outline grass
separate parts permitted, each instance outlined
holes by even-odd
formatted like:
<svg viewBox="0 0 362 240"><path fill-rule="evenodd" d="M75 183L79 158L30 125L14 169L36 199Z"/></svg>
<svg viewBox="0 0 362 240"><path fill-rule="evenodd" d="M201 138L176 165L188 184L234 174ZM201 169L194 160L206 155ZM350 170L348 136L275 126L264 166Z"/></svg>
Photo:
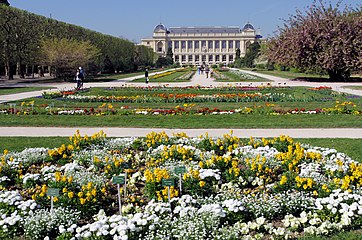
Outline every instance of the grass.
<svg viewBox="0 0 362 240"><path fill-rule="evenodd" d="M140 128L145 127L154 128L152 127L167 128L222 128L346 128L350 127L358 128L362 128L362 116L356 115L279 115L261 115L257 114L243 115L236 114L232 115L141 115L106 115L102 116L90 115L72 115L68 116L62 115L0 115L0 125L5 126L57 126L78 127L82 126L87 127L138 127Z"/></svg>
<svg viewBox="0 0 362 240"><path fill-rule="evenodd" d="M327 139L315 138L307 138L303 139L296 139L297 141L315 146L330 148L333 148L340 152L346 153L349 156L354 160L358 161L362 163L362 153L361 149L362 143L362 139L351 139L343 138L337 139L331 138Z"/></svg>
<svg viewBox="0 0 362 240"><path fill-rule="evenodd" d="M50 87L7 87L3 88L0 88L0 95L3 95L14 94L26 92L38 91L43 90L50 89Z"/></svg>
<svg viewBox="0 0 362 240"><path fill-rule="evenodd" d="M3 152L5 148L10 151L21 151L26 148L39 147L46 147L53 148L61 146L63 144L68 143L69 139L66 137L0 137L1 144L0 147L0 152ZM335 139L331 138L323 139L312 138L308 139L294 139L297 141L315 146L333 148L340 152L345 153L353 159L357 161L362 162L362 151L360 151L360 147L362 144L362 139Z"/></svg>
<svg viewBox="0 0 362 240"><path fill-rule="evenodd" d="M102 74L102 75L95 78L94 79L94 80L99 81L106 80L104 81L109 81L121 79L143 75L144 77L144 71L139 71L130 73L112 74ZM152 69L154 70L149 70L149 73L152 73L161 71L165 71L167 69Z"/></svg>
<svg viewBox="0 0 362 240"><path fill-rule="evenodd" d="M356 90L362 90L362 86L344 86L342 87Z"/></svg>
<svg viewBox="0 0 362 240"><path fill-rule="evenodd" d="M265 74L274 76L279 77L291 79L302 78L319 78L328 79L329 77L328 75L310 74L303 73L299 73L288 71L281 71L275 70L271 71L258 69L244 69L247 70L251 70L255 72Z"/></svg>
<svg viewBox="0 0 362 240"><path fill-rule="evenodd" d="M1 144L0 147L0 153L1 153L6 149L10 151L21 151L27 148L46 147L53 148L61 146L62 144L67 142L70 139L67 137L0 137Z"/></svg>
<svg viewBox="0 0 362 240"><path fill-rule="evenodd" d="M181 79L179 79L180 77L184 75L188 72L192 70L188 69L184 69L186 70L178 71L176 72L166 76L157 78L158 79L153 78L153 76L150 76L149 81L150 82L159 82L163 83L172 82L187 82L191 80ZM131 82L145 82L145 78L143 76L142 78L136 79Z"/></svg>
<svg viewBox="0 0 362 240"><path fill-rule="evenodd" d="M299 240L358 240L362 239L362 235L361 230L356 230L358 231L341 232L333 235L327 236L308 236L299 238Z"/></svg>
<svg viewBox="0 0 362 240"><path fill-rule="evenodd" d="M223 75L228 78L226 79L216 79L217 82L273 82L270 80L255 76L253 76L257 78L255 79L249 79L243 78L239 75L234 73L231 71L223 71L219 73Z"/></svg>

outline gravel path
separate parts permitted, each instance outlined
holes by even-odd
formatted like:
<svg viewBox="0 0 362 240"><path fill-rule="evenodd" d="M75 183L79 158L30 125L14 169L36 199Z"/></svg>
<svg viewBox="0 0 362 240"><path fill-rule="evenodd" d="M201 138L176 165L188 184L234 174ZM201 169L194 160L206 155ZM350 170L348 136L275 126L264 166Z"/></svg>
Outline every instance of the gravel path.
<svg viewBox="0 0 362 240"><path fill-rule="evenodd" d="M91 135L102 130L110 137L137 137L144 136L153 131L158 132L164 131L170 136L174 133L184 132L191 137L196 137L208 133L209 136L217 137L226 134L230 134L230 131L232 130L233 134L238 137L247 138L251 136L256 137L276 137L282 135L287 135L296 138L362 138L362 128L348 128L310 129L175 129L151 128L122 128L100 127L90 128L92 127L11 127L0 127L0 136L22 136L35 137L48 136L46 137L55 136L72 136L78 129L83 136L84 134Z"/></svg>

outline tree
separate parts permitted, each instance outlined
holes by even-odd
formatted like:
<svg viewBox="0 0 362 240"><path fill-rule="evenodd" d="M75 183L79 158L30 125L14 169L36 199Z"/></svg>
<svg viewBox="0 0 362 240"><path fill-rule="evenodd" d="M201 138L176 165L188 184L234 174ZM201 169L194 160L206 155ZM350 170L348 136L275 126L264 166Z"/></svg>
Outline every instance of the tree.
<svg viewBox="0 0 362 240"><path fill-rule="evenodd" d="M167 65L172 65L174 63L173 59L173 55L172 48L168 48L167 54L166 55Z"/></svg>
<svg viewBox="0 0 362 240"><path fill-rule="evenodd" d="M39 60L45 65L52 66L56 77L67 77L73 74L74 71L80 66L87 68L90 63L98 57L100 53L99 49L98 49L87 41L80 41L64 39L59 39L55 38L53 39L45 39L41 41L40 45L39 56Z"/></svg>
<svg viewBox="0 0 362 240"><path fill-rule="evenodd" d="M335 6L330 5L326 6L321 0L315 0L305 13L298 11L285 22L284 27L279 29L279 35L271 39L268 43L268 56L271 61L278 64L298 68L302 70L324 70L329 74L330 80L336 81L347 80L350 76L351 72L362 69L362 13L361 9L352 9L346 6L343 10L339 10L341 1Z"/></svg>
<svg viewBox="0 0 362 240"><path fill-rule="evenodd" d="M254 60L258 57L260 49L260 44L257 42L253 42L255 43L250 44L247 49L244 58L242 59L242 63L244 67L248 67L250 68L254 67Z"/></svg>
<svg viewBox="0 0 362 240"><path fill-rule="evenodd" d="M236 60L240 59L241 53L240 49L238 48L237 47L236 54L235 60Z"/></svg>
<svg viewBox="0 0 362 240"><path fill-rule="evenodd" d="M0 5L3 5L1 4L9 6L10 5L8 1L6 0L0 0Z"/></svg>

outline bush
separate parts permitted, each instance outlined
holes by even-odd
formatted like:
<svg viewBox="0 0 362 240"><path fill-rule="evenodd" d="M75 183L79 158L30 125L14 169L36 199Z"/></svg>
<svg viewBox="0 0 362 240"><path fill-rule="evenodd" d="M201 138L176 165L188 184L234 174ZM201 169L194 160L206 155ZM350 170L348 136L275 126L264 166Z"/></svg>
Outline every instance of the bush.
<svg viewBox="0 0 362 240"><path fill-rule="evenodd" d="M258 69L267 69L267 68L266 64L256 64L255 68L256 67Z"/></svg>

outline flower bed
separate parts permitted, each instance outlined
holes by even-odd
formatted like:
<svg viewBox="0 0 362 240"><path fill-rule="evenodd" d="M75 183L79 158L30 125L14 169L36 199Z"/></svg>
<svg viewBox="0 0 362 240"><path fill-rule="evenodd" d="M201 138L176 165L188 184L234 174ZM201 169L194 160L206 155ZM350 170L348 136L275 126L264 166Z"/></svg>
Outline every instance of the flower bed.
<svg viewBox="0 0 362 240"><path fill-rule="evenodd" d="M331 108L312 109L298 108L289 109L283 108L279 108L276 104L266 103L263 105L255 105L252 107L241 107L233 109L205 108L206 107L200 108L195 103L179 105L173 108L151 109L153 108L134 108L132 109L128 106L115 107L110 103L104 103L95 108L77 107L73 109L65 108L56 108L49 106L40 106L34 105L34 100L31 104L25 103L19 108L12 107L4 109L0 109L0 114L12 115L96 115L100 116L105 115L135 115L139 114L144 115L209 115L232 114L255 114L276 115L299 114L343 114L358 115L362 114L362 111L357 109L357 105L352 102L343 102L341 103L337 101L335 107ZM183 98L192 98L192 95L183 95Z"/></svg>
<svg viewBox="0 0 362 240"><path fill-rule="evenodd" d="M5 151L0 158L0 238L26 237L30 239L213 239L290 239L308 235L325 235L349 229L361 228L362 219L362 165L336 150L302 145L288 137L282 136L271 140L250 138L248 144L230 134L215 139L206 135L191 139L181 132L172 137L162 133L151 133L142 138L128 138L106 139L103 132L83 137L77 132L68 142L55 149L37 148L16 152ZM127 187L121 188L122 204L122 215L118 214L117 186L111 182L112 177L127 172ZM54 197L54 212L49 212L50 198L47 194L49 188L59 188L59 195ZM170 186L170 195L162 182L174 178L174 186ZM174 169L184 165L184 172L176 174ZM178 188L182 178L182 191Z"/></svg>

